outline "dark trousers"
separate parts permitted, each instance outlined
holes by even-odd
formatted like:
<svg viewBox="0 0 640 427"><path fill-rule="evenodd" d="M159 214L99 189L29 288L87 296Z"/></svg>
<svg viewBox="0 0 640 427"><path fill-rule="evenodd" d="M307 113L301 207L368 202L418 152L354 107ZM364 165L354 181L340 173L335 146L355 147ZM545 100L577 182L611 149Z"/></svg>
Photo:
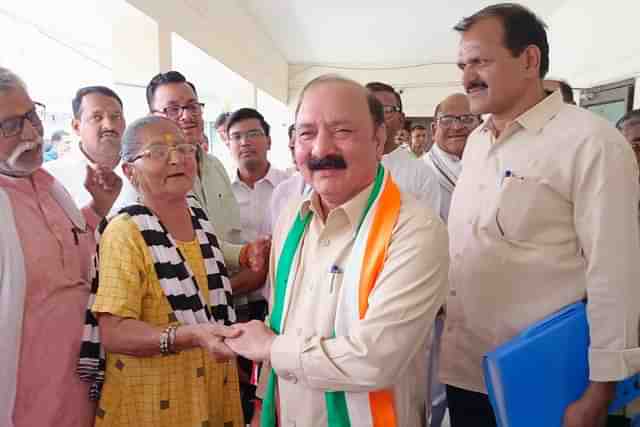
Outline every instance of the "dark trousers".
<svg viewBox="0 0 640 427"><path fill-rule="evenodd" d="M497 425L493 411L487 395L454 387L447 384L446 388L447 398L451 427L496 427Z"/></svg>

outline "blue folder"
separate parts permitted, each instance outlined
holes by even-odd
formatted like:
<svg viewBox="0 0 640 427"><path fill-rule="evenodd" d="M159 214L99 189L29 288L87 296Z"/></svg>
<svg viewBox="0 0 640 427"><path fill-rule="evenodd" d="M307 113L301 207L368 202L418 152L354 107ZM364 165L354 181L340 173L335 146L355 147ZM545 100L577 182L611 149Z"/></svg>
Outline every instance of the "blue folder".
<svg viewBox="0 0 640 427"><path fill-rule="evenodd" d="M569 404L581 397L589 383L588 358L589 334L585 302L577 302L531 326L509 341L483 357L484 377L492 407L496 416L498 427L561 427L564 413ZM635 375L617 384L616 399L609 408L611 412L618 410L640 395L640 375Z"/></svg>

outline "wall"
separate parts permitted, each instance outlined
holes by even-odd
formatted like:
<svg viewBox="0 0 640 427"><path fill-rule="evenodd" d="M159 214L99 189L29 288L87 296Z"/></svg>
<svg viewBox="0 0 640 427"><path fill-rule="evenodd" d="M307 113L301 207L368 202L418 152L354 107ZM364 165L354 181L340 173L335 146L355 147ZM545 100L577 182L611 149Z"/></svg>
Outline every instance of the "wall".
<svg viewBox="0 0 640 427"><path fill-rule="evenodd" d="M377 68L347 67L343 66L337 67L305 64L291 65L289 69L289 108L295 109L299 94L306 83L317 76L328 73L336 73L355 80L363 84L373 81L379 81L390 84L397 89L402 91L402 97L405 114L409 116L432 116L436 105L447 96L453 93L463 91L460 81L462 75L455 64L438 63L419 67L392 68L386 69Z"/></svg>
<svg viewBox="0 0 640 427"><path fill-rule="evenodd" d="M287 102L287 86L288 64L269 37L264 34L255 20L238 3L229 1L185 0L179 1L135 0L126 0L130 4L157 21L160 28L164 31L176 33L255 85L280 101Z"/></svg>
<svg viewBox="0 0 640 427"><path fill-rule="evenodd" d="M640 14L640 2L633 0L622 0L615 2L609 2L597 0L566 0L548 21L551 52L551 66L550 75L568 80L571 85L577 88L587 88L633 77L636 78L635 108L640 107L640 37L630 35L637 29L637 21Z"/></svg>

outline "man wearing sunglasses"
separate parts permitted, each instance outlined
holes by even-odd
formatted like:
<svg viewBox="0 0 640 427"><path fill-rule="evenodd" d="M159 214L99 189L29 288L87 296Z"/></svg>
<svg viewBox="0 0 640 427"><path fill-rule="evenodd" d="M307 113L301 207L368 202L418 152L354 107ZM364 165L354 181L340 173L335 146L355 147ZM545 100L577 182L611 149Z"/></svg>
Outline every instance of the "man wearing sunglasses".
<svg viewBox="0 0 640 427"><path fill-rule="evenodd" d="M3 217L0 221L0 311L0 426L37 426L88 427L93 425L95 407L88 399L88 386L80 381L75 369L90 288L89 273L95 245L93 231L101 219L111 208L122 184L112 171L88 167L86 171L85 186L91 196L89 203L80 211L63 186L41 167L43 160L43 106L31 99L22 80L8 69L0 68L0 203ZM104 184L108 181L113 184L109 188Z"/></svg>

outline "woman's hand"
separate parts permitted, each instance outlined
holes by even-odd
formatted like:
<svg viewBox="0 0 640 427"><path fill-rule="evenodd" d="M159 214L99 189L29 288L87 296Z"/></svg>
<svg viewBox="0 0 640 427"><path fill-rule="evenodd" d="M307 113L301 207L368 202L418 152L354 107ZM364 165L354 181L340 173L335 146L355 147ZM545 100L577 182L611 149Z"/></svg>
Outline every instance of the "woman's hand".
<svg viewBox="0 0 640 427"><path fill-rule="evenodd" d="M235 353L224 343L224 338L234 338L240 335L241 332L219 324L210 323L204 324L182 326L177 331L178 338L181 334L190 335L193 347L199 347L205 350L215 359L219 361L223 361L231 359L235 357Z"/></svg>

